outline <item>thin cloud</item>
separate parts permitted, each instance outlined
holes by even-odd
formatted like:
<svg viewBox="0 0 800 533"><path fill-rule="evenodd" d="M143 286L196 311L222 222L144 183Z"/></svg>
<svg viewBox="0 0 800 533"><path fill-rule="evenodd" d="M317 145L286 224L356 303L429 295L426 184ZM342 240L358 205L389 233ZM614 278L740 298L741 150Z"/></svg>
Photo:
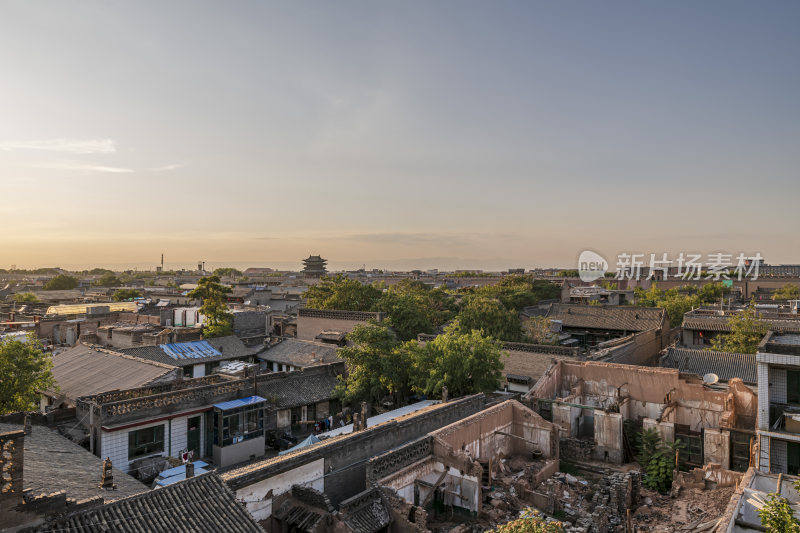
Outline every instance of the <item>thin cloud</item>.
<svg viewBox="0 0 800 533"><path fill-rule="evenodd" d="M469 241L463 235L430 233L381 232L383 233L358 234L354 234L343 237L348 240L373 244L417 245L425 244L430 245L450 246L466 244Z"/></svg>
<svg viewBox="0 0 800 533"><path fill-rule="evenodd" d="M479 241L507 239L512 238L518 238L518 236L508 233L447 233L425 232L379 232L364 234L353 234L343 237L348 240L372 244L419 245L452 246L463 246L475 244Z"/></svg>
<svg viewBox="0 0 800 533"><path fill-rule="evenodd" d="M36 168L42 168L67 171L85 171L111 173L130 173L135 171L129 168L86 164L47 164L45 165L37 165Z"/></svg>
<svg viewBox="0 0 800 533"><path fill-rule="evenodd" d="M13 150L33 150L79 154L107 154L116 152L116 146L114 141L110 139L51 139L49 140L12 140L0 141L0 150L10 151Z"/></svg>
<svg viewBox="0 0 800 533"><path fill-rule="evenodd" d="M184 163L177 163L175 164L170 164L158 167L152 168L151 167L150 171L155 172L164 172L171 171L183 168L188 165Z"/></svg>

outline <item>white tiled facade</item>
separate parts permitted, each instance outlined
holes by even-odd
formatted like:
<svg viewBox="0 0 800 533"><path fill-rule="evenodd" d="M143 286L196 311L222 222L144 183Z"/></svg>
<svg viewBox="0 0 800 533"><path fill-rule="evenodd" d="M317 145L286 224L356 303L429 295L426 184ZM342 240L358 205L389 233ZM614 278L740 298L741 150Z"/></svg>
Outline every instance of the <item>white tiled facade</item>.
<svg viewBox="0 0 800 533"><path fill-rule="evenodd" d="M787 404L787 368L800 368L800 357L786 354L758 353L756 357L757 361L758 389L758 418L759 440L758 469L765 473L786 473L788 469L787 441L800 441L800 435L773 432L770 427L770 403Z"/></svg>
<svg viewBox="0 0 800 533"><path fill-rule="evenodd" d="M200 416L200 455L204 456L205 417L203 413L187 416L183 416L164 421L137 426L117 431L101 431L101 441L99 453L100 457L109 457L115 467L125 472L129 471L131 462L128 458L129 434L130 432L157 426L164 426L164 451L157 455L178 457L181 451L187 448L187 439L188 419L195 416Z"/></svg>

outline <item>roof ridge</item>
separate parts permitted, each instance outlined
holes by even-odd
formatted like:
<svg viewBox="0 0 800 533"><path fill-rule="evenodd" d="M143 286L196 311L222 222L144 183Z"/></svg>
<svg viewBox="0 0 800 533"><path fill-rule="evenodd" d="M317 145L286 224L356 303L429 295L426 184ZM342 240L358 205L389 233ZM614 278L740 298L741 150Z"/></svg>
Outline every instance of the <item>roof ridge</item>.
<svg viewBox="0 0 800 533"><path fill-rule="evenodd" d="M131 356L124 353L111 350L96 344L82 344L85 346L95 351L123 358L140 362L144 362L151 365L171 370L179 367L171 365L140 357ZM136 349L141 347L132 347Z"/></svg>

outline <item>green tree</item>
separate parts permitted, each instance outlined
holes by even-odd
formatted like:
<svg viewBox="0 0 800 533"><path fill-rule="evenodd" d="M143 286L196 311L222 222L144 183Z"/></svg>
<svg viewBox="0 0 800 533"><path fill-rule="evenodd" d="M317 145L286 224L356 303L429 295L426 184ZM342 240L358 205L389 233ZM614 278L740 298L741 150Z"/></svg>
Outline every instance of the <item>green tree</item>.
<svg viewBox="0 0 800 533"><path fill-rule="evenodd" d="M800 533L800 520L795 516L794 512L786 498L780 496L776 493L770 493L763 505L758 511L761 523L767 532L782 533Z"/></svg>
<svg viewBox="0 0 800 533"><path fill-rule="evenodd" d="M498 300L509 310L520 311L525 307L534 305L543 299L559 298L561 291L560 287L549 281L536 279L531 275L517 274L506 276L496 284L484 286L466 291L466 294L473 294Z"/></svg>
<svg viewBox="0 0 800 533"><path fill-rule="evenodd" d="M730 328L730 332L726 334L719 334L712 339L712 343L711 350L718 351L753 354L757 352L758 346L768 330L767 325L758 318L753 302L743 312L732 315L727 321Z"/></svg>
<svg viewBox="0 0 800 533"><path fill-rule="evenodd" d="M529 508L522 511L520 518L507 522L490 531L490 533L564 533L563 523L556 521L548 522L541 514L538 510Z"/></svg>
<svg viewBox="0 0 800 533"><path fill-rule="evenodd" d="M441 395L442 386L447 386L449 393L454 397L480 392L488 392L498 388L503 366L501 359L503 355L499 342L487 337L479 330L473 330L463 333L457 320L445 329L445 333L424 345L412 346L411 342L405 345L411 352L410 357L413 362L412 389L430 396Z"/></svg>
<svg viewBox="0 0 800 533"><path fill-rule="evenodd" d="M372 285L365 285L358 281L349 279L340 274L333 277L323 277L318 284L310 287L305 294L307 307L317 309L335 309L355 311L373 311L383 293L381 289Z"/></svg>
<svg viewBox="0 0 800 533"><path fill-rule="evenodd" d="M669 318L671 327L676 327L681 324L685 313L704 304L716 302L731 290L720 283L707 283L699 289L693 286L687 286L661 291L654 282L649 289L645 290L638 287L634 289L635 305L646 307L657 307L664 308Z"/></svg>
<svg viewBox="0 0 800 533"><path fill-rule="evenodd" d="M39 391L48 390L53 390L56 386L52 371L52 360L49 354L43 352L41 345L34 336L30 335L26 342L8 337L0 339L0 401L0 414L34 409L38 406Z"/></svg>
<svg viewBox="0 0 800 533"><path fill-rule="evenodd" d="M433 289L421 282L412 280L404 280L388 288L376 303L376 310L387 313L391 325L402 340L414 340L419 333L431 333L449 319L454 309L453 298L441 289Z"/></svg>
<svg viewBox="0 0 800 533"><path fill-rule="evenodd" d="M340 382L335 391L336 395L345 403L360 401L377 402L388 392L398 396L401 401L405 400L409 391L409 381L410 361L408 357L409 352L401 344L395 333L385 324L373 323L358 325L346 336L350 344L339 350L337 355L345 361L347 372L347 378L340 376Z"/></svg>
<svg viewBox="0 0 800 533"><path fill-rule="evenodd" d="M43 289L46 290L67 290L76 288L78 286L79 282L77 278L63 274L59 274L44 284Z"/></svg>
<svg viewBox="0 0 800 533"><path fill-rule="evenodd" d="M796 285L790 284L786 284L785 286L775 291L775 292L772 296L772 300L795 300L800 299L800 288Z"/></svg>
<svg viewBox="0 0 800 533"><path fill-rule="evenodd" d="M683 447L679 439L674 442L663 442L658 432L651 428L641 432L638 439L639 447L639 455L637 459L644 468L645 474L643 484L652 490L667 493L671 488L675 466L676 451Z"/></svg>
<svg viewBox="0 0 800 533"><path fill-rule="evenodd" d="M21 293L13 294L13 300L18 303L34 303L39 302L38 297L34 293L30 292L25 292Z"/></svg>
<svg viewBox="0 0 800 533"><path fill-rule="evenodd" d="M568 277L575 278L579 277L579 273L578 270L572 269L567 269L569 270L565 270L559 271L557 275L561 277Z"/></svg>
<svg viewBox="0 0 800 533"><path fill-rule="evenodd" d="M214 270L212 274L221 278L224 277L237 277L242 276L242 272L239 270L232 267L222 267Z"/></svg>
<svg viewBox="0 0 800 533"><path fill-rule="evenodd" d="M486 335L502 341L519 342L523 339L521 323L517 311L509 310L498 300L479 296L468 297L457 317L461 331L468 332L473 330L481 331Z"/></svg>
<svg viewBox="0 0 800 533"><path fill-rule="evenodd" d="M205 323L203 327L203 338L221 337L233 334L233 317L228 308L225 295L231 292L231 288L221 284L219 276L213 275L208 277L203 277L199 280L197 288L187 294L190 298L202 300L200 311L205 317Z"/></svg>
<svg viewBox="0 0 800 533"><path fill-rule="evenodd" d="M558 334L551 331L551 319L543 316L533 316L526 320L522 325L527 342L538 344L547 344L554 345L559 343Z"/></svg>
<svg viewBox="0 0 800 533"><path fill-rule="evenodd" d="M104 287L114 287L119 286L122 284L120 279L112 272L106 272L99 277L94 283L94 285Z"/></svg>
<svg viewBox="0 0 800 533"><path fill-rule="evenodd" d="M119 289L114 292L112 297L113 301L128 301L141 296L141 292L136 289Z"/></svg>

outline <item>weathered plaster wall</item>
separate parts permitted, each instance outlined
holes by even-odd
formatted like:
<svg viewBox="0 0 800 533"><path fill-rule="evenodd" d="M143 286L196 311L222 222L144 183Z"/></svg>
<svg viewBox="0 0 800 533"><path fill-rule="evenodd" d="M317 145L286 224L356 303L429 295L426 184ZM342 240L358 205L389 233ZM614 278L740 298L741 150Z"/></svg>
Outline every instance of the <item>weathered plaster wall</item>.
<svg viewBox="0 0 800 533"><path fill-rule="evenodd" d="M239 489L236 492L237 499L244 502L249 513L257 520L265 520L271 516L273 499L289 491L294 484L305 484L318 491L324 491L324 460L321 458L316 460Z"/></svg>
<svg viewBox="0 0 800 533"><path fill-rule="evenodd" d="M706 464L711 463L717 464L727 468L730 464L730 431L708 428L704 432L704 461Z"/></svg>
<svg viewBox="0 0 800 533"><path fill-rule="evenodd" d="M608 413L598 410L594 410L594 433L595 441L594 458L598 460L606 460L613 463L621 464L624 458L623 447L623 419L621 414L617 413Z"/></svg>

